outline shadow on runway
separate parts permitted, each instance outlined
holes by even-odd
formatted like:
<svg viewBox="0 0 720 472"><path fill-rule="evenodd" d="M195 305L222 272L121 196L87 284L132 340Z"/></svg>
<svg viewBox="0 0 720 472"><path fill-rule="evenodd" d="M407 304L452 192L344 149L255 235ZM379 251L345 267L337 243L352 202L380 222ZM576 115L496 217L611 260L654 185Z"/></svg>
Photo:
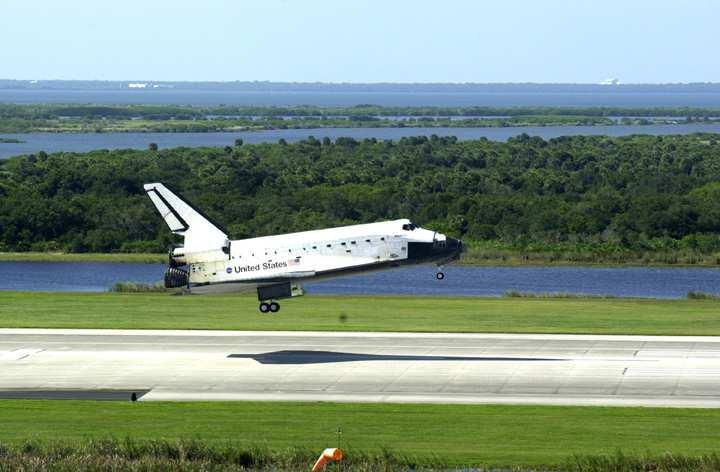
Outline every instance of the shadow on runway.
<svg viewBox="0 0 720 472"><path fill-rule="evenodd" d="M228 358L252 359L262 364L307 364L330 363L365 361L495 361L516 362L555 361L564 361L568 359L552 358L497 357L469 356L442 356L420 355L383 355L337 352L325 351L288 350L254 354L229 354Z"/></svg>

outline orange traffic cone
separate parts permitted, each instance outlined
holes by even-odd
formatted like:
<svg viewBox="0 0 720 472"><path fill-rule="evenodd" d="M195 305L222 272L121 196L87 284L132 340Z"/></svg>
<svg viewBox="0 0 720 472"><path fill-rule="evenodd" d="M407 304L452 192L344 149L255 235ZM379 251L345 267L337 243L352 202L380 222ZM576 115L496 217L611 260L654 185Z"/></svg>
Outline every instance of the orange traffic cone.
<svg viewBox="0 0 720 472"><path fill-rule="evenodd" d="M342 460L343 456L343 452L338 448L326 448L316 462L313 467L312 472L317 472L323 469L329 460L338 461Z"/></svg>

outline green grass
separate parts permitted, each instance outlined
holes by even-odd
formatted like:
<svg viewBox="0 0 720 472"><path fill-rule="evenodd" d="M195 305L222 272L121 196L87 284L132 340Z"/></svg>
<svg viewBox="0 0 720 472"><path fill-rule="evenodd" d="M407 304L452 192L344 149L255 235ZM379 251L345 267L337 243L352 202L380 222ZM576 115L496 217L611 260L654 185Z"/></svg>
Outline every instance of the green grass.
<svg viewBox="0 0 720 472"><path fill-rule="evenodd" d="M99 328L194 329L373 331L564 333L687 335L720 335L720 304L713 300L587 299L518 298L453 298L431 297L309 296L283 301L281 312L275 315L263 315L258 312L256 297L244 295L200 295L180 296L158 293L53 293L0 291L0 327Z"/></svg>
<svg viewBox="0 0 720 472"><path fill-rule="evenodd" d="M415 457L421 462L440 462L454 465L535 466L564 464L574 454L586 455L613 454L619 449L628 454L660 455L666 452L691 456L713 453L720 449L719 438L720 410L684 409L467 405L291 403L287 402L149 403L73 401L25 401L8 400L0 402L0 442L15 446L32 438L41 443L60 439L67 441L85 441L92 438L130 437L137 441L154 439L175 440L198 440L208 445L232 445L242 448L258 447L276 451L291 448L320 452L323 448L337 446L336 428L342 428L341 446L351 458L354 452L377 453L387 449L398 455Z"/></svg>
<svg viewBox="0 0 720 472"><path fill-rule="evenodd" d="M523 250L510 248L496 242L480 242L468 241L468 251L458 263L461 265L476 266L611 266L696 267L716 267L720 265L720 254L714 253L706 254L688 250L660 251L644 251L600 252L593 250L571 247L552 250ZM154 253L77 253L33 251L29 252L0 252L0 262L111 262L134 263L167 263L168 259L166 254Z"/></svg>
<svg viewBox="0 0 720 472"><path fill-rule="evenodd" d="M165 254L143 253L76 253L54 252L0 252L0 262L107 262L130 263L167 263L169 257Z"/></svg>

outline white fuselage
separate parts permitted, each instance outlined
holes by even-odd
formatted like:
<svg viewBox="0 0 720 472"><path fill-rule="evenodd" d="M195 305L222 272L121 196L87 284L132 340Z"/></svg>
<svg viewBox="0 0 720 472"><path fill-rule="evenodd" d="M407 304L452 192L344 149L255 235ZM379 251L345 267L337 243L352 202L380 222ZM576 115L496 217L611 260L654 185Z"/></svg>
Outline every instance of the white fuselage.
<svg viewBox="0 0 720 472"><path fill-rule="evenodd" d="M352 272L375 270L384 267L407 263L409 242L430 243L446 240L444 235L414 226L408 219L391 221L334 228L231 241L228 253L218 250L185 255L189 270L189 281L191 285L203 284L240 284L252 286L290 279L300 281L341 275Z"/></svg>
<svg viewBox="0 0 720 472"><path fill-rule="evenodd" d="M302 295L302 283L309 280L382 269L408 263L441 262L456 259L463 250L462 241L417 226L407 219L341 227L240 240L229 240L227 233L192 205L160 182L144 184L144 189L172 232L183 237L183 245L171 250L168 268L165 273L165 287L188 289L198 292L236 291L251 288L257 289L261 312L278 312L279 304L274 300Z"/></svg>

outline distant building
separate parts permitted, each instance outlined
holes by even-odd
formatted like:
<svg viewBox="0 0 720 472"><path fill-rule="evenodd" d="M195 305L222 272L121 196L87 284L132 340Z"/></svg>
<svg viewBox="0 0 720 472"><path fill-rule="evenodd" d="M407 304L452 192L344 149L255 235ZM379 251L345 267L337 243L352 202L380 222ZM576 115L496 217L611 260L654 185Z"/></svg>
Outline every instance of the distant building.
<svg viewBox="0 0 720 472"><path fill-rule="evenodd" d="M129 83L128 86L128 88L144 89L149 85L146 83Z"/></svg>
<svg viewBox="0 0 720 472"><path fill-rule="evenodd" d="M600 85L618 85L620 81L616 78L607 78L600 82Z"/></svg>

